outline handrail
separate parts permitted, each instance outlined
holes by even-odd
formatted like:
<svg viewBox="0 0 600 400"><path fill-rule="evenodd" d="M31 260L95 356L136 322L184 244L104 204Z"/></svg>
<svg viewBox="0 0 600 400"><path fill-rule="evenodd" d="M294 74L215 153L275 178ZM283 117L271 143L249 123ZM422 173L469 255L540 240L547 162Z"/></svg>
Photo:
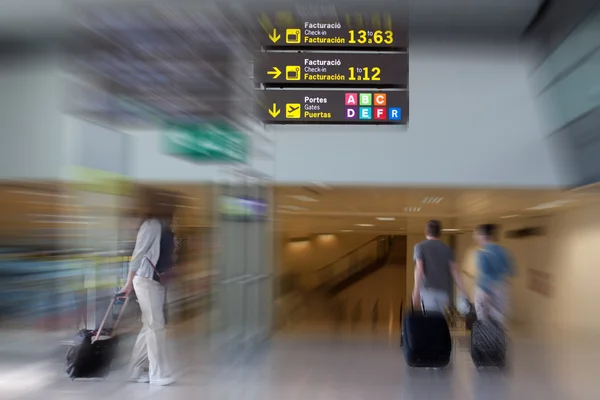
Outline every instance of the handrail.
<svg viewBox="0 0 600 400"><path fill-rule="evenodd" d="M359 323L362 318L362 299L360 299L355 306L353 310L351 318L352 318L351 323L353 328Z"/></svg>
<svg viewBox="0 0 600 400"><path fill-rule="evenodd" d="M404 300L401 300L400 302L399 319L400 329L402 329L402 327L404 319Z"/></svg>
<svg viewBox="0 0 600 400"><path fill-rule="evenodd" d="M375 330L379 321L379 299L377 299L372 310L372 329Z"/></svg>
<svg viewBox="0 0 600 400"><path fill-rule="evenodd" d="M381 239L381 238L385 238L388 236L386 235L379 235L374 238L368 241L356 248L345 254L334 261L329 263L326 265L317 269L317 271L321 271L326 269L336 264L340 261L355 253L356 253L370 244Z"/></svg>
<svg viewBox="0 0 600 400"><path fill-rule="evenodd" d="M334 321L336 329L340 329L346 320L346 316L347 312L346 311L348 299L340 299L336 301L335 300L333 305L334 307Z"/></svg>

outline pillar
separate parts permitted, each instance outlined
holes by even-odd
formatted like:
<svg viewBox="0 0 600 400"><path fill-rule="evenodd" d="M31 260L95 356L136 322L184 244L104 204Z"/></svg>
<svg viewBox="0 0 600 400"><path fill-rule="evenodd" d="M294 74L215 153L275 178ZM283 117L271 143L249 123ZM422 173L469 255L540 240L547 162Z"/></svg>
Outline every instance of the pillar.
<svg viewBox="0 0 600 400"><path fill-rule="evenodd" d="M59 55L48 48L39 48L34 50L22 49L16 50L14 54L1 54L0 59L0 121L0 179L19 180L58 181L65 165L65 148L63 126L63 115L60 108L64 99L59 71Z"/></svg>

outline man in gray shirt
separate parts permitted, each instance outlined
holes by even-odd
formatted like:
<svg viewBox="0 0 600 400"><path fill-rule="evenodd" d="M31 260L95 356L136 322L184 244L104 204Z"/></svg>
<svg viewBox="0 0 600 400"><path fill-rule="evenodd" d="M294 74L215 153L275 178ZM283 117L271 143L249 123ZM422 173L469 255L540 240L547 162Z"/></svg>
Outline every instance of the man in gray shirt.
<svg viewBox="0 0 600 400"><path fill-rule="evenodd" d="M452 249L440 240L441 230L441 223L436 220L430 220L425 227L426 240L417 244L414 249L415 273L415 282L412 297L413 305L418 308L422 303L425 310L445 312L450 303L451 286L454 281L466 299L466 292L459 273L457 264L454 260Z"/></svg>

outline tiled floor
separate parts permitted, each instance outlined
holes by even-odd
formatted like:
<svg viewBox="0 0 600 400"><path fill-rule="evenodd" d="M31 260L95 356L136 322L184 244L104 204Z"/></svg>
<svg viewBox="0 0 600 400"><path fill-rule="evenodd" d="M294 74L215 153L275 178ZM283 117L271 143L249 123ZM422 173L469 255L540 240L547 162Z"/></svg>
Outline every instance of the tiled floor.
<svg viewBox="0 0 600 400"><path fill-rule="evenodd" d="M381 400L385 399L446 400L513 400L600 400L600 381L594 376L600 365L597 347L593 358L594 349L581 343L571 349L554 347L530 340L518 339L512 343L513 362L510 370L504 374L497 371L478 371L473 367L468 351L468 340L456 340L453 364L444 371L407 369L398 344L373 338L369 340L362 336L337 338L329 335L321 338L315 336L277 339L248 359L234 363L189 343L179 346L177 359L180 375L178 383L169 387L150 387L145 384L124 383L117 371L105 381L69 381L63 374L61 366L55 363L36 363L18 367L0 368L0 397L4 399L45 399L49 400L104 399L117 396L126 399L174 399L193 398L223 400L313 400Z"/></svg>

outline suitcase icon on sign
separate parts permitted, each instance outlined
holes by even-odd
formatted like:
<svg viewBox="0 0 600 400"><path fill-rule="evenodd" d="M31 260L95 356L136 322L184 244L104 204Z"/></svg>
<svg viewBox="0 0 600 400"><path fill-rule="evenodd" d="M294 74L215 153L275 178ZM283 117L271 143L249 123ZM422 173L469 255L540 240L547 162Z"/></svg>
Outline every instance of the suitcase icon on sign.
<svg viewBox="0 0 600 400"><path fill-rule="evenodd" d="M286 66L286 80L300 80L301 74L300 76L301 67L299 66Z"/></svg>
<svg viewBox="0 0 600 400"><path fill-rule="evenodd" d="M286 29L286 43L291 44L299 44L301 40L301 33L300 29L292 28L290 29Z"/></svg>

